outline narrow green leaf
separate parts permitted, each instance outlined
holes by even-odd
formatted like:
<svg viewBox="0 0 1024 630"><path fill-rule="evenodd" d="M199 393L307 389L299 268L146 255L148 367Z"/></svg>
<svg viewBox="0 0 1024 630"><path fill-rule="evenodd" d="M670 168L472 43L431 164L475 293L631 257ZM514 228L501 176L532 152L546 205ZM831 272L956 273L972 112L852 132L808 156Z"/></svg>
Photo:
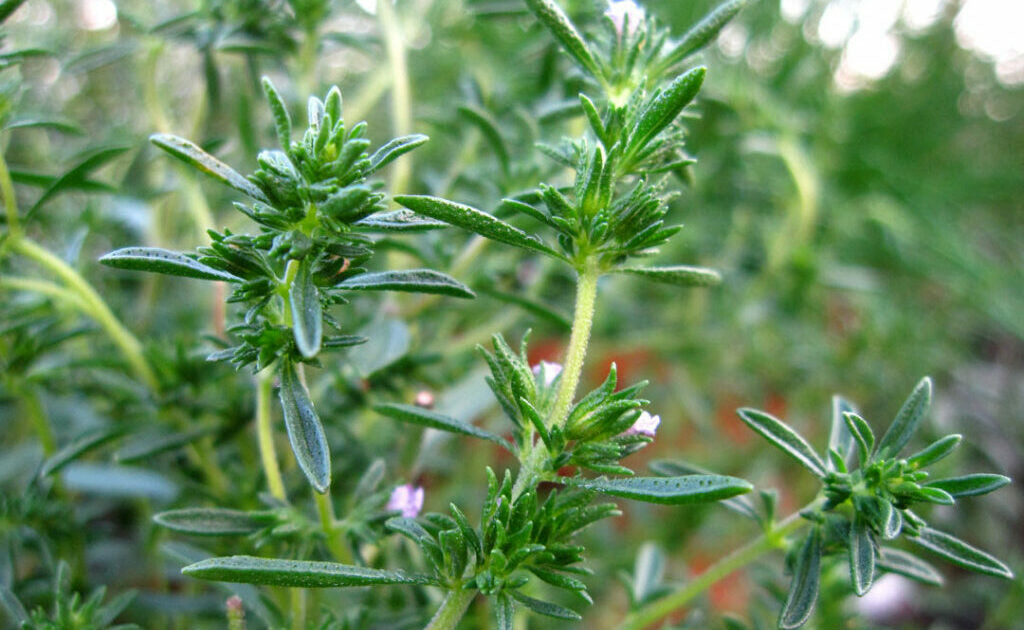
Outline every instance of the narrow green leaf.
<svg viewBox="0 0 1024 630"><path fill-rule="evenodd" d="M558 619L573 621L578 621L583 618L576 612L564 607L548 602L530 597L516 590L506 591L514 598L532 611L539 614Z"/></svg>
<svg viewBox="0 0 1024 630"><path fill-rule="evenodd" d="M397 203L417 213L439 220L497 241L557 257L562 257L534 236L528 234L486 213L471 207L435 197L415 195L401 195L394 198Z"/></svg>
<svg viewBox="0 0 1024 630"><path fill-rule="evenodd" d="M688 104L695 98L700 89L706 74L706 67L697 67L678 77L662 91L656 95L646 107L631 134L629 149L630 153L642 150L663 130L671 124Z"/></svg>
<svg viewBox="0 0 1024 630"><path fill-rule="evenodd" d="M729 21L745 6L747 0L728 0L718 6L684 34L681 39L667 56L662 64L663 67L668 68L682 61L705 46L715 38Z"/></svg>
<svg viewBox="0 0 1024 630"><path fill-rule="evenodd" d="M123 434L122 429L105 427L97 429L88 430L77 437L43 462L39 472L39 477L45 477L60 470L86 453L105 444Z"/></svg>
<svg viewBox="0 0 1024 630"><path fill-rule="evenodd" d="M346 290L396 291L444 295L463 298L475 298L475 293L459 281L443 273L428 269L412 269L365 273L349 278L334 287Z"/></svg>
<svg viewBox="0 0 1024 630"><path fill-rule="evenodd" d="M748 426L785 452L801 463L813 473L820 478L825 475L825 464L804 438L782 421L767 413L749 408L742 408L737 411L738 415Z"/></svg>
<svg viewBox="0 0 1024 630"><path fill-rule="evenodd" d="M953 497L962 497L983 495L994 491L1011 483L1011 479L1003 475L979 473L932 481L925 484L925 488L941 489Z"/></svg>
<svg viewBox="0 0 1024 630"><path fill-rule="evenodd" d="M31 216L51 198L64 191L79 188L81 184L87 180L89 174L127 151L129 147L112 147L95 150L77 164L52 182L26 214L27 218Z"/></svg>
<svg viewBox="0 0 1024 630"><path fill-rule="evenodd" d="M659 546L652 542L646 542L640 548L635 559L632 583L631 593L634 604L641 604L658 592L663 586L664 571L666 560L665 554Z"/></svg>
<svg viewBox="0 0 1024 630"><path fill-rule="evenodd" d="M908 442L930 407L933 386L930 377L925 377L918 384L903 405L887 431L878 444L878 457L883 459L895 456Z"/></svg>
<svg viewBox="0 0 1024 630"><path fill-rule="evenodd" d="M860 464L863 467L871 458L874 451L875 437L870 425L860 416L853 412L843 412L843 418L851 434L858 445L858 456Z"/></svg>
<svg viewBox="0 0 1024 630"><path fill-rule="evenodd" d="M475 437L493 442L500 445L511 452L515 449L502 437L463 421L416 406L391 403L374 405L374 411L396 420L449 432Z"/></svg>
<svg viewBox="0 0 1024 630"><path fill-rule="evenodd" d="M291 140L292 122L286 105L269 78L265 76L262 79L262 87L271 110L275 125L275 130L280 147L286 153L290 152Z"/></svg>
<svg viewBox="0 0 1024 630"><path fill-rule="evenodd" d="M323 312L318 290L313 282L309 259L299 262L298 270L289 289L289 297L292 320L293 334L297 347L304 358L313 358L320 352L323 336Z"/></svg>
<svg viewBox="0 0 1024 630"><path fill-rule="evenodd" d="M429 137L423 134L412 134L392 139L387 143L376 150L369 158L370 163L367 174L371 174L379 170L393 161L402 155L420 146L428 141Z"/></svg>
<svg viewBox="0 0 1024 630"><path fill-rule="evenodd" d="M526 0L526 4L538 19L556 38L575 61L595 78L601 79L600 69L589 48L568 17L553 0Z"/></svg>
<svg viewBox="0 0 1024 630"><path fill-rule="evenodd" d="M851 402L838 395L834 395L832 399L831 414L831 425L828 445L830 450L835 450L842 458L844 462L849 460L854 444L854 438L843 416L845 412L857 413Z"/></svg>
<svg viewBox="0 0 1024 630"><path fill-rule="evenodd" d="M35 117L19 117L9 121L4 125L4 129L41 128L48 128L74 135L82 135L85 133L82 128L72 121L61 118Z"/></svg>
<svg viewBox="0 0 1024 630"><path fill-rule="evenodd" d="M263 558L248 556L231 556L210 558L184 567L181 572L188 576L208 580L267 585L312 588L348 587L391 584L416 584L425 585L434 584L435 580L427 575L409 574L401 571L383 570L337 563Z"/></svg>
<svg viewBox="0 0 1024 630"><path fill-rule="evenodd" d="M322 495L329 489L331 478L331 465L328 445L322 424L315 411L305 387L299 379L295 366L291 361L285 360L281 369L281 387L279 392L286 428L291 446L297 462L314 489Z"/></svg>
<svg viewBox="0 0 1024 630"><path fill-rule="evenodd" d="M113 251L101 257L98 261L107 266L120 269L151 272L155 273L208 280L232 282L240 282L241 279L227 272L210 267L184 254L154 247L128 247Z"/></svg>
<svg viewBox="0 0 1024 630"><path fill-rule="evenodd" d="M25 608L17 597L7 586L0 584L0 604L7 613L10 620L14 622L15 627L21 628L30 623L30 618Z"/></svg>
<svg viewBox="0 0 1024 630"><path fill-rule="evenodd" d="M898 549L882 547L877 562L878 569L902 575L930 585L941 586L944 580L939 572L929 564L913 555Z"/></svg>
<svg viewBox="0 0 1024 630"><path fill-rule="evenodd" d="M364 231L381 232L420 232L449 227L446 223L419 216L405 208L391 211L376 213L358 221L352 225Z"/></svg>
<svg viewBox="0 0 1024 630"><path fill-rule="evenodd" d="M514 604L512 598L502 590L497 597L494 606L495 621L497 630L513 630L514 610Z"/></svg>
<svg viewBox="0 0 1024 630"><path fill-rule="evenodd" d="M918 469L927 467L937 462L946 457L954 451L962 440L962 436L958 434L951 434L941 438L922 450L907 458L908 464Z"/></svg>
<svg viewBox="0 0 1024 630"><path fill-rule="evenodd" d="M920 487L913 493L915 499L941 505L953 505L955 501L954 497L946 491L936 487Z"/></svg>
<svg viewBox="0 0 1024 630"><path fill-rule="evenodd" d="M187 508L158 513L153 518L154 522L173 531L200 536L222 536L247 535L260 531L276 521L275 513L268 511L245 511L217 508Z"/></svg>
<svg viewBox="0 0 1024 630"><path fill-rule="evenodd" d="M571 322L568 317L549 306L539 301L531 299L522 295L498 290L493 287L478 287L477 291L483 294L501 301L515 305L544 320L567 331L571 329Z"/></svg>
<svg viewBox="0 0 1024 630"><path fill-rule="evenodd" d="M198 146L188 140L169 134L154 134L149 138L152 143L175 157L251 198L269 204L269 200L261 190L238 172L204 151Z"/></svg>
<svg viewBox="0 0 1024 630"><path fill-rule="evenodd" d="M613 273L619 273L640 276L646 279L661 283L682 287L705 287L717 285L721 282L721 276L717 271L707 268L679 265L664 267L617 267L609 270Z"/></svg>
<svg viewBox="0 0 1024 630"><path fill-rule="evenodd" d="M883 523L882 534L885 539L890 540L894 539L899 535L902 530L903 520L901 511L893 506L891 502L885 501L883 504Z"/></svg>
<svg viewBox="0 0 1024 630"><path fill-rule="evenodd" d="M697 474L703 475L714 474L707 470L687 462L675 460L654 460L649 465L649 469L654 473L660 476L669 477ZM719 505L760 523L762 518L748 496L737 496L732 498L721 500Z"/></svg>
<svg viewBox="0 0 1024 630"><path fill-rule="evenodd" d="M862 596L867 593L873 582L875 571L875 544L869 526L864 518L856 517L851 527L848 544L848 556L851 582L857 595Z"/></svg>
<svg viewBox="0 0 1024 630"><path fill-rule="evenodd" d="M497 158L503 174L508 177L510 173L510 160L508 150L497 123L488 112L472 105L463 105L458 108L458 112L478 128Z"/></svg>
<svg viewBox="0 0 1024 630"><path fill-rule="evenodd" d="M799 628L808 621L812 612L818 595L820 579L822 550L822 536L819 528L815 525L805 539L797 558L789 591L778 622L779 629L787 630Z"/></svg>
<svg viewBox="0 0 1024 630"><path fill-rule="evenodd" d="M753 487L749 482L735 477L716 475L684 475L673 477L639 477L589 480L585 479L565 479L566 484L573 487L591 490L614 496L661 504L674 505L713 502L749 492Z"/></svg>
<svg viewBox="0 0 1024 630"><path fill-rule="evenodd" d="M985 552L975 548L963 541L946 533L927 527L923 527L919 536L909 538L910 540L943 557L961 567L981 573L997 577L1013 579L1013 572L1002 562Z"/></svg>

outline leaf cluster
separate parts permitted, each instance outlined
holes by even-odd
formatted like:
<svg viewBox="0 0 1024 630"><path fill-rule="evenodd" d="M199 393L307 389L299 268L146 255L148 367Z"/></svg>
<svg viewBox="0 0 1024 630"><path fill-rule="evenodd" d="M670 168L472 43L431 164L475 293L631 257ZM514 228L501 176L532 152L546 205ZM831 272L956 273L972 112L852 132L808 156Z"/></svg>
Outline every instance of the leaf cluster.
<svg viewBox="0 0 1024 630"><path fill-rule="evenodd" d="M793 574L789 593L779 618L779 628L798 628L810 618L819 588L822 557L829 554L846 554L853 590L859 597L867 593L881 571L898 573L928 584L941 584L941 575L925 561L885 543L901 537L966 569L997 577L1012 578L1013 574L1002 561L946 533L933 528L910 508L921 504L954 505L957 498L987 494L1010 483L1010 478L996 474L973 474L933 480L925 468L949 456L961 442L961 435L949 434L906 458L898 457L926 416L932 397L932 381L925 377L913 390L880 440L851 404L838 397L834 398L830 441L826 458L821 457L806 439L782 421L764 412L744 408L738 412L744 423L809 470L822 484L823 501L801 514L813 523L811 531L787 558Z"/></svg>

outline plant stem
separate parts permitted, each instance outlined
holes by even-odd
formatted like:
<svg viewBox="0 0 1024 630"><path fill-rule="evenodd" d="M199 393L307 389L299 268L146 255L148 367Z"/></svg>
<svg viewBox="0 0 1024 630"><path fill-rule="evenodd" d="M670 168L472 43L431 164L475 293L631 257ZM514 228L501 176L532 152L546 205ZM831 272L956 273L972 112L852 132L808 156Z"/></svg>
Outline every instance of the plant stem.
<svg viewBox="0 0 1024 630"><path fill-rule="evenodd" d="M397 137L411 132L411 109L410 84L406 56L404 36L394 8L389 0L377 0L377 12L383 32L388 59L391 70L391 86L393 131ZM394 192L401 192L405 190L412 166L411 156L407 156L391 165L391 178L389 189Z"/></svg>
<svg viewBox="0 0 1024 630"><path fill-rule="evenodd" d="M336 525L336 519L328 491L324 494L313 492L319 515L322 529L326 538L327 547L337 561L347 564L352 564L352 557L339 532Z"/></svg>
<svg viewBox="0 0 1024 630"><path fill-rule="evenodd" d="M454 630L478 592L474 589L464 589L460 587L449 590L442 604L424 630Z"/></svg>
<svg viewBox="0 0 1024 630"><path fill-rule="evenodd" d="M85 279L74 269L61 259L28 238L20 237L11 242L12 250L32 260L53 273L79 298L88 315L98 322L122 353L138 378L154 391L158 389L158 382L142 351L142 345L134 335L122 325L105 302Z"/></svg>
<svg viewBox="0 0 1024 630"><path fill-rule="evenodd" d="M292 630L305 630L306 626L306 588L294 587L290 589L291 625Z"/></svg>
<svg viewBox="0 0 1024 630"><path fill-rule="evenodd" d="M13 242L20 238L21 232L18 214L17 202L12 181L6 161L0 154L0 194L2 194L7 220L7 225L9 237Z"/></svg>
<svg viewBox="0 0 1024 630"><path fill-rule="evenodd" d="M547 422L548 427L562 425L568 416L582 372L590 337L595 308L598 280L600 276L600 270L597 259L593 257L587 257L578 273L577 287L574 317L569 344L559 381L559 386L551 414ZM512 490L512 500L518 498L522 492L534 485L541 479L546 450L542 444L525 444L521 467Z"/></svg>
<svg viewBox="0 0 1024 630"><path fill-rule="evenodd" d="M273 436L271 407L272 403L273 367L268 367L257 374L257 410L256 417L257 423L258 443L264 472L271 495L282 501L287 501L284 485L280 470Z"/></svg>
<svg viewBox="0 0 1024 630"><path fill-rule="evenodd" d="M598 281L600 274L597 258L591 256L586 259L578 274L574 319L569 344L561 373L558 391L548 424L550 426L559 426L564 423L569 413L581 375L591 332L595 308Z"/></svg>
<svg viewBox="0 0 1024 630"><path fill-rule="evenodd" d="M38 394L32 386L26 385L18 388L22 405L33 426L42 447L44 455L48 457L56 453L56 439L47 415Z"/></svg>
<svg viewBox="0 0 1024 630"><path fill-rule="evenodd" d="M681 589L652 601L628 615L621 625L619 630L641 630L645 628L685 605L717 582L739 569L751 563L770 551L784 546L784 538L804 526L808 521L800 516L801 510L791 515L754 540L713 564L698 576L684 585Z"/></svg>

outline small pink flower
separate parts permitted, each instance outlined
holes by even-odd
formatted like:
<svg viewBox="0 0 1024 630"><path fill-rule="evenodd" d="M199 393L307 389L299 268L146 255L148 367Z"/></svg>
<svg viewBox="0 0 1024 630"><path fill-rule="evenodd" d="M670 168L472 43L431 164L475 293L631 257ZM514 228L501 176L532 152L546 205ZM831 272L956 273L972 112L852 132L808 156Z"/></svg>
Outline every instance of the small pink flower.
<svg viewBox="0 0 1024 630"><path fill-rule="evenodd" d="M408 484L404 484L394 488L387 504L386 509L389 511L399 511L403 517L410 518L416 518L422 509L424 500L424 488Z"/></svg>
<svg viewBox="0 0 1024 630"><path fill-rule="evenodd" d="M646 411L642 411L633 424L624 434L627 435L644 435L653 438L661 421L660 416L650 414Z"/></svg>
<svg viewBox="0 0 1024 630"><path fill-rule="evenodd" d="M550 387L554 381L561 373L563 368L561 364L546 361L542 361L531 368L535 376L539 376L542 384L546 387Z"/></svg>
<svg viewBox="0 0 1024 630"><path fill-rule="evenodd" d="M617 32L622 35L624 25L630 35L634 33L637 27L645 19L645 13L643 8L634 0L609 0L608 6L604 14L609 17L615 26Z"/></svg>

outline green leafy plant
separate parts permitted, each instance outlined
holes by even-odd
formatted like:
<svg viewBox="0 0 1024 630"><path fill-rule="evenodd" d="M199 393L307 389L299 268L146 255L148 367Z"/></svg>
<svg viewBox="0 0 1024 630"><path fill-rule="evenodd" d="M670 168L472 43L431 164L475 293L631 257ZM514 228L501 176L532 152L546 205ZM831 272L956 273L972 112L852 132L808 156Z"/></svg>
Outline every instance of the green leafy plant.
<svg viewBox="0 0 1024 630"><path fill-rule="evenodd" d="M954 472L985 463L1008 472L1017 462L978 421L968 436L935 434L927 424L933 381L923 378L880 438L852 404L836 395L827 421L797 431L806 404L841 380L871 409L881 408L905 374L929 367L971 404L969 380L1013 382L1014 301L987 299L958 311L982 287L999 297L1013 284L987 263L1015 259L993 245L1014 231L998 210L977 210L984 235L923 230L913 209L937 204L899 182L943 179L890 159L905 152L947 174L936 155L962 153L962 138L997 137L999 158L1007 128L954 132L936 123L902 144L920 110L883 120L897 105L858 107L895 87L840 94L832 85L849 79L847 52L830 57L812 35L825 3L780 18L771 3L659 3L655 14L632 0L545 0L327 3L320 0L214 0L194 6L0 2L0 293L0 436L0 600L7 622L19 628L253 627L337 630L371 628L563 627L599 617L620 628L861 626L851 604L892 573L960 595L916 547L984 576L1011 579L1018 554L1002 539L1000 559L943 530L981 516L966 500L1010 484L1007 475ZM996 124L1016 102L980 79L985 73L931 43L932 32L910 28L899 40L914 62L956 85L954 98L923 103L978 107ZM985 181L1017 181L1003 166L952 187L965 207L1005 196ZM799 463L802 477L750 456L744 425ZM1020 615L1012 589L1001 602L985 582L985 623L999 628ZM750 590L722 582L756 563ZM1014 505L979 505L1010 523ZM779 512L805 493L812 500L786 517ZM750 408L732 409L760 396L771 413ZM990 371L962 368L992 356ZM931 83L927 72L899 88ZM616 572L628 597L614 596ZM907 456L911 441L931 444Z"/></svg>

